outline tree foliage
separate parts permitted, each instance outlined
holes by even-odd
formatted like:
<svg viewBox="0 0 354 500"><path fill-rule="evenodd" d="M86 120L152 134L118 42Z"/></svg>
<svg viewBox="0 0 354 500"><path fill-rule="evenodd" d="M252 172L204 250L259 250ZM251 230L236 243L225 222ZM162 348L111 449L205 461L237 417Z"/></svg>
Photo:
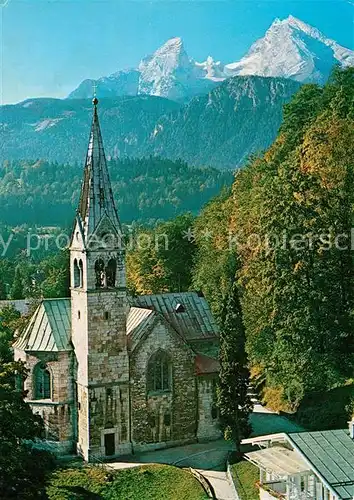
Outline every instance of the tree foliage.
<svg viewBox="0 0 354 500"><path fill-rule="evenodd" d="M240 258L239 278L242 291L242 307L247 340L247 348L252 370L263 384L264 396L276 409L295 410L305 395L312 391L326 390L342 383L352 375L354 346L353 323L353 262L352 251L354 148L354 68L343 70L336 68L328 83L322 88L315 85L304 85L284 109L284 119L276 141L262 157L254 158L236 175L230 198L224 201L215 200L205 209L196 225L206 226L215 235L208 248L204 243L198 245L195 278L201 285L212 304L221 303L218 295L230 260L218 250L225 247L230 234ZM213 287L208 286L209 275L214 272ZM226 205L229 213L218 217ZM212 271L207 268L215 261Z"/></svg>
<svg viewBox="0 0 354 500"><path fill-rule="evenodd" d="M30 407L24 400L26 394L23 390L23 381L28 373L23 362L18 361L14 362L11 347L15 331L22 328L26 322L26 318L22 317L12 306L6 306L0 312L0 499L15 499L22 498L35 499L45 498L44 490L45 474L53 467L53 459L49 454L34 448L32 442L38 438L41 438L44 430L42 420L38 415L34 415Z"/></svg>
<svg viewBox="0 0 354 500"><path fill-rule="evenodd" d="M16 387L15 380L26 377L27 373L22 362L16 362L4 363L0 362L0 497L6 499L15 499L22 498L35 499L46 498L44 488L46 474L53 466L53 458L46 452L36 449L30 442L43 435L43 420L38 416L33 414L29 405L23 401L24 393Z"/></svg>
<svg viewBox="0 0 354 500"><path fill-rule="evenodd" d="M116 159L108 162L113 191L121 222L147 223L151 221L166 220L188 211L197 214L204 203L217 194L224 185L230 185L232 181L231 172L223 172L210 168L194 168L179 160L174 161L153 157L138 159ZM13 160L5 162L0 168L0 207L2 220L13 226L24 224L53 227L54 226L69 227L72 223L80 192L83 169L77 165L50 163L46 161Z"/></svg>
<svg viewBox="0 0 354 500"><path fill-rule="evenodd" d="M195 244L191 231L193 227L194 218L190 213L178 217L171 221L159 224L152 229L140 229L133 234L131 240L131 248L128 248L127 257L127 273L129 289L135 294L156 293L178 291L187 291L191 285L193 264L195 252Z"/></svg>
<svg viewBox="0 0 354 500"><path fill-rule="evenodd" d="M249 416L252 410L252 403L248 394L250 379L250 375L245 345L246 341L246 335L243 322L237 282L234 281L232 288L226 299L220 335L220 363L219 384L217 392L218 405L220 413L220 419L224 432L225 438L231 440L235 443L237 451L240 451L240 444L241 440L249 435L251 431L249 420Z"/></svg>
<svg viewBox="0 0 354 500"><path fill-rule="evenodd" d="M229 235L228 229L232 206L232 202L229 189L225 189L222 193L207 204L202 211L200 215L196 220L193 228L196 240L196 252L194 263L192 285L194 289L202 290L207 297L212 310L217 319L220 321L225 297L228 292L236 270L236 262L235 253Z"/></svg>
<svg viewBox="0 0 354 500"><path fill-rule="evenodd" d="M2 308L0 312L0 364L3 363L10 362L13 356L12 355L11 346L14 336L15 331L20 325L22 323L20 314L14 307L9 305Z"/></svg>
<svg viewBox="0 0 354 500"><path fill-rule="evenodd" d="M70 284L69 261L69 253L68 249L60 250L53 248L48 248L48 250L40 249L28 257L25 253L25 246L26 244L25 235L22 241L23 248L15 246L15 251L11 251L7 259L0 260L0 273L3 272L5 288L0 300L5 299L10 299L17 300L27 298L32 298L36 299L45 298L68 297Z"/></svg>

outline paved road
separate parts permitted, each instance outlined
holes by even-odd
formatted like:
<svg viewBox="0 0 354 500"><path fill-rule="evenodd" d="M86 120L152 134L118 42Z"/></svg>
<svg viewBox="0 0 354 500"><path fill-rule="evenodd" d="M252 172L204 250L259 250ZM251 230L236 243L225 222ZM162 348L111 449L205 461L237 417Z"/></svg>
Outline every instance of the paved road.
<svg viewBox="0 0 354 500"><path fill-rule="evenodd" d="M218 500L235 500L234 491L229 482L227 477L226 472L222 471L206 470L200 469L199 471L203 476L207 478L212 485L214 489L215 494Z"/></svg>
<svg viewBox="0 0 354 500"><path fill-rule="evenodd" d="M181 467L191 467L196 469L211 470L225 470L226 459L229 451L233 449L232 443L220 439L220 440L204 443L196 443L172 448L164 449L141 453L136 453L135 455L127 457L127 463L135 462L140 463L160 463L174 465Z"/></svg>
<svg viewBox="0 0 354 500"><path fill-rule="evenodd" d="M221 439L220 440L207 443L197 443L173 448L165 449L142 453L138 453L131 457L127 457L126 461L115 462L108 464L113 468L118 469L132 467L148 463L159 463L173 465L181 467L191 467L197 470L209 480L215 491L218 500L235 500L234 491L229 483L225 472L227 455L233 449L232 444ZM254 411L251 417L251 421L253 428L253 436L263 435L281 432L297 432L304 429L287 419L265 408L255 401Z"/></svg>
<svg viewBox="0 0 354 500"><path fill-rule="evenodd" d="M272 411L267 409L257 402L255 402L254 409L250 419L253 429L252 436L258 436L276 433L285 432L299 432L305 429L294 422Z"/></svg>

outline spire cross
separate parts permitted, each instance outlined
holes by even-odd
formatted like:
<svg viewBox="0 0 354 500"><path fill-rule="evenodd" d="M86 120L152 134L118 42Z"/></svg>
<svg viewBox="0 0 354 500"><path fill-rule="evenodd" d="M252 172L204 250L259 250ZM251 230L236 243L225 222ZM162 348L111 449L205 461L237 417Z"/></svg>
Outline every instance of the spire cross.
<svg viewBox="0 0 354 500"><path fill-rule="evenodd" d="M97 85L95 81L92 86L93 86L93 97L97 97L96 96Z"/></svg>

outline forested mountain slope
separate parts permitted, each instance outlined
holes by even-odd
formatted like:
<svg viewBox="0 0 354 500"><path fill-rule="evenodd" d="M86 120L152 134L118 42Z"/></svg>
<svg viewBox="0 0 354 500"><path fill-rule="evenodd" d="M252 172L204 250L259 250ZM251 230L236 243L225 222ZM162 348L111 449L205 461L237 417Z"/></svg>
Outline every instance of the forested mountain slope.
<svg viewBox="0 0 354 500"><path fill-rule="evenodd" d="M0 161L6 160L41 159L53 162L66 163L83 162L86 154L90 127L92 116L92 104L91 99L81 99L67 100L40 98L29 99L19 104L0 106ZM151 96L125 97L110 99L101 99L99 111L106 154L113 157L135 157L146 140L150 135L159 117L180 108L178 104L167 99Z"/></svg>
<svg viewBox="0 0 354 500"><path fill-rule="evenodd" d="M187 105L174 112L159 119L150 142L146 146L148 152L173 159L182 158L196 165L209 165L219 168L236 169L246 162L249 155L267 148L275 138L282 119L282 107L299 88L299 83L284 79L247 76L233 78L228 80L208 94L195 98Z"/></svg>
<svg viewBox="0 0 354 500"><path fill-rule="evenodd" d="M233 175L229 172L222 172L209 168L193 168L181 161L170 161L152 157L138 160L130 159L108 161L108 167L110 172L113 190L121 220L126 223L139 222L148 222L159 219L168 219L187 211L197 214L204 203L217 194L224 185L231 185ZM72 223L77 205L84 166L67 164L51 163L43 161L5 161L0 170L0 221L8 225L31 224L51 226L66 226Z"/></svg>
<svg viewBox="0 0 354 500"><path fill-rule="evenodd" d="M240 285L249 356L254 377L263 386L265 400L276 409L294 410L307 392L331 389L353 377L354 331L353 317L354 305L354 270L351 237L354 215L354 68L343 71L336 69L324 88L314 85L304 85L285 108L283 122L276 140L263 156L250 162L236 177L231 197L221 197L208 204L196 223L197 256L193 287L204 290L216 313L220 314L223 298L235 271ZM205 239L205 228L211 231L213 237Z"/></svg>
<svg viewBox="0 0 354 500"><path fill-rule="evenodd" d="M188 104L183 106L164 98L149 96L107 98L100 99L99 108L100 122L107 156L114 158L157 156L170 159L181 159L195 166L235 169L243 164L250 153L257 152L269 146L275 137L281 122L283 105L300 86L297 82L282 79L246 76L231 78L209 93L195 98ZM92 111L92 100L74 99L30 99L22 103L0 107L0 161L6 160L41 159L52 162L67 163L82 162L85 157Z"/></svg>

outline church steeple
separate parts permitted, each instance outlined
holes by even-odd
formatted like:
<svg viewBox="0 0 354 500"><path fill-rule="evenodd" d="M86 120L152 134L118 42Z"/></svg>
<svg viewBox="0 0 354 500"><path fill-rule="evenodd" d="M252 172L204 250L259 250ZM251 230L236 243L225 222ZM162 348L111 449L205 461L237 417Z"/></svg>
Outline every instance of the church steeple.
<svg viewBox="0 0 354 500"><path fill-rule="evenodd" d="M94 96L93 103L93 116L89 142L84 171L84 176L77 215L84 234L83 235L86 243L96 229L102 218L106 215L109 219L117 233L121 233L121 227L116 208L108 172L107 165L97 111L98 99Z"/></svg>
<svg viewBox="0 0 354 500"><path fill-rule="evenodd" d="M129 308L126 286L124 242L111 188L98 117L97 107L98 101L96 96L93 100L93 117L79 205L70 247L71 301L71 340L76 354L77 370L76 381L78 405L77 412L77 448L87 461L92 455L101 456L106 454L105 443L109 436L110 454L131 454L129 422L129 359L127 345L127 315Z"/></svg>

